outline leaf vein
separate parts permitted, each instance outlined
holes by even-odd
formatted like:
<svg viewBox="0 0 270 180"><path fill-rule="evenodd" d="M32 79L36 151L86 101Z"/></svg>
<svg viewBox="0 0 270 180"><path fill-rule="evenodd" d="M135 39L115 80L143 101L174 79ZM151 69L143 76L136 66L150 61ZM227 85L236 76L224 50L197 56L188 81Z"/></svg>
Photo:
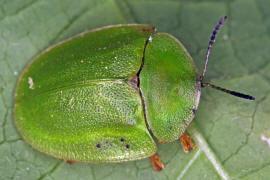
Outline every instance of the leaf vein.
<svg viewBox="0 0 270 180"><path fill-rule="evenodd" d="M223 180L230 180L230 178L229 176L223 167L219 160L214 154L206 141L199 131L194 127L194 123L193 125L191 125L190 129L192 133L197 141L198 145L205 154L208 159L209 159L216 171L220 176Z"/></svg>
<svg viewBox="0 0 270 180"><path fill-rule="evenodd" d="M27 9L32 6L36 1L37 3L37 0L33 0L28 3L19 8L13 13L9 15L6 15L6 13L3 7L4 6L0 6L3 8L1 8L3 12L5 15L5 17L4 15L1 19L0 17L0 21L4 20L5 18L10 16L14 16Z"/></svg>
<svg viewBox="0 0 270 180"><path fill-rule="evenodd" d="M230 159L234 156L238 154L241 150L242 149L249 143L249 138L253 131L254 127L255 120L254 119L256 113L258 108L259 104L265 100L267 96L262 97L260 100L258 100L255 106L255 108L251 117L251 125L249 131L246 136L245 140L235 151L222 161L222 164L224 164Z"/></svg>

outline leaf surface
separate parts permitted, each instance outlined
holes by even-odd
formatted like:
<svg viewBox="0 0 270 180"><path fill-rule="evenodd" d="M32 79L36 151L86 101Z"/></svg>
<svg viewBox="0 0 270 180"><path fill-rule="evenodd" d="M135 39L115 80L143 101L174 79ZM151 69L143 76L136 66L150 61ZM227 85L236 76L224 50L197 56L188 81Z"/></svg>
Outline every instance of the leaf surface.
<svg viewBox="0 0 270 180"><path fill-rule="evenodd" d="M42 179L46 180L77 179L142 179L261 179L268 179L270 175L270 146L264 140L270 137L270 57L269 53L270 41L270 0L233 0L225 1L209 0L205 1L193 0L159 0L151 1L92 0L66 1L16 0L0 0L0 163L0 179ZM210 34L219 17L228 15L228 19L218 36L211 55L205 81L230 89L250 94L256 97L255 102L239 99L211 89L203 89L200 104L194 120L188 130L197 146L192 152L185 154L179 142L162 145L158 145L158 152L166 168L160 173L153 172L148 159L120 164L104 164L98 165L82 163L77 163L72 166L36 151L23 141L14 126L12 117L13 93L18 76L33 57L49 46L83 31L112 24L140 23L155 25L159 32L167 32L180 39L192 56L200 73L203 66L205 54Z"/></svg>

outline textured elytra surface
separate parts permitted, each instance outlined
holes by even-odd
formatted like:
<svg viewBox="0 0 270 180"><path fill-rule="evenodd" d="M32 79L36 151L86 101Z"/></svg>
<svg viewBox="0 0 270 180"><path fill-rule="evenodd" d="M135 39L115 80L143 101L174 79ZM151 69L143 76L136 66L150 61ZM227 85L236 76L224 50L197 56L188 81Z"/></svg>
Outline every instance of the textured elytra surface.
<svg viewBox="0 0 270 180"><path fill-rule="evenodd" d="M23 75L20 80L16 97L17 100L29 96L35 96L54 89L59 89L62 87L78 84L85 84L89 81L95 81L127 79L131 76L135 75L140 68L145 41L153 30L153 27L144 25L139 26L133 25L128 26L118 27L107 27L102 30L95 30L91 32L79 35L76 37L58 44L54 47L51 47L36 57L26 68ZM29 80L31 77L32 85L31 87Z"/></svg>
<svg viewBox="0 0 270 180"><path fill-rule="evenodd" d="M109 27L88 32L61 43L37 56L25 69L18 82L15 92L14 117L16 126L26 141L32 146L40 151L62 159L97 163L104 162L116 162L139 159L150 156L156 152L156 146L146 127L141 98L138 89L128 85L128 79L139 71L146 40L154 28L146 25L130 25Z"/></svg>
<svg viewBox="0 0 270 180"><path fill-rule="evenodd" d="M64 159L91 162L115 162L124 161L132 159L140 159L144 157L152 155L156 150L156 145L148 132L144 122L141 100L138 92L124 82L104 82L106 83L80 85L73 87L69 87L43 93L33 98L23 100L15 105L15 117L17 126L26 140L34 147L53 156Z"/></svg>
<svg viewBox="0 0 270 180"><path fill-rule="evenodd" d="M0 29L1 35L0 42L0 84L1 88L0 113L0 144L0 179L124 179L128 178L133 179L174 179L178 178L187 179L218 179L225 177L232 179L269 179L270 150L267 144L260 139L262 134L269 138L270 134L269 125L269 77L269 22L269 0L245 0L223 1L208 0L203 2L195 0L187 1L136 1L129 0L124 3L117 1L76 1L1 1L0 20ZM189 154L183 153L178 142L159 146L159 153L166 167L162 173L154 173L148 160L112 165L94 165L82 163L78 163L71 166L42 154L34 150L21 140L12 123L12 111L13 95L12 90L15 86L18 75L34 56L49 46L85 30L112 24L127 23L147 23L156 26L159 31L169 33L180 39L192 56L200 72L209 36L216 21L223 15L228 15L229 18L218 37L209 64L206 80L221 86L255 95L257 100L253 103L240 100L210 89L203 89L202 98L195 118L189 130L193 136L195 141L201 138L205 140L197 144L197 149ZM217 160L218 164L213 163L213 159ZM222 176L223 171L227 176ZM222 171L216 167L222 167Z"/></svg>

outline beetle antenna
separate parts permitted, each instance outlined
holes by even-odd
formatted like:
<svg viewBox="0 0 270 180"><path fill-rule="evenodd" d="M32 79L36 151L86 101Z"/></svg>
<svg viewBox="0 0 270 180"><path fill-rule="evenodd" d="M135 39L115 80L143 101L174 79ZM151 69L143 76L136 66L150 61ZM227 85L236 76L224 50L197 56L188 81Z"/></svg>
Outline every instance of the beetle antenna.
<svg viewBox="0 0 270 180"><path fill-rule="evenodd" d="M227 16L223 16L216 25L211 35L210 41L209 42L208 49L206 54L204 68L199 80L201 84L201 87L210 87L224 92L240 98L247 99L252 101L255 100L255 97L230 90L217 86L214 85L209 83L204 83L202 82L204 78L207 67L209 56L211 52L212 47L215 41L216 36L219 30L223 24L224 22L227 18Z"/></svg>
<svg viewBox="0 0 270 180"><path fill-rule="evenodd" d="M223 24L224 22L227 18L227 16L223 16L216 25L211 35L210 41L209 42L208 49L206 54L204 68L202 73L200 77L200 82L202 82L204 78L207 67L209 56L211 52L212 47L215 41L216 36L219 30Z"/></svg>
<svg viewBox="0 0 270 180"><path fill-rule="evenodd" d="M203 83L202 82L201 87L210 87L224 92L235 96L240 98L247 99L253 101L255 100L255 97L248 95L237 92L230 90L217 86L214 85L209 83Z"/></svg>

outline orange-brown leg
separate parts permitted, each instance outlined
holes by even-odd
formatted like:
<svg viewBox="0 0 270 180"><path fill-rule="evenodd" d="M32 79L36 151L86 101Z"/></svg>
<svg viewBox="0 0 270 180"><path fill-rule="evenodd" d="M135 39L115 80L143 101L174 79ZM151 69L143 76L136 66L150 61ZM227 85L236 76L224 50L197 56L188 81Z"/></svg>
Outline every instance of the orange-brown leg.
<svg viewBox="0 0 270 180"><path fill-rule="evenodd" d="M161 162L160 157L156 154L155 154L151 156L150 159L150 160L152 164L152 168L153 170L158 172L162 170L164 167L163 163Z"/></svg>
<svg viewBox="0 0 270 180"><path fill-rule="evenodd" d="M190 137L187 133L183 133L180 138L180 141L182 145L184 152L188 152L193 149L195 148L195 146Z"/></svg>
<svg viewBox="0 0 270 180"><path fill-rule="evenodd" d="M77 161L72 160L66 160L64 161L70 165L72 165Z"/></svg>

